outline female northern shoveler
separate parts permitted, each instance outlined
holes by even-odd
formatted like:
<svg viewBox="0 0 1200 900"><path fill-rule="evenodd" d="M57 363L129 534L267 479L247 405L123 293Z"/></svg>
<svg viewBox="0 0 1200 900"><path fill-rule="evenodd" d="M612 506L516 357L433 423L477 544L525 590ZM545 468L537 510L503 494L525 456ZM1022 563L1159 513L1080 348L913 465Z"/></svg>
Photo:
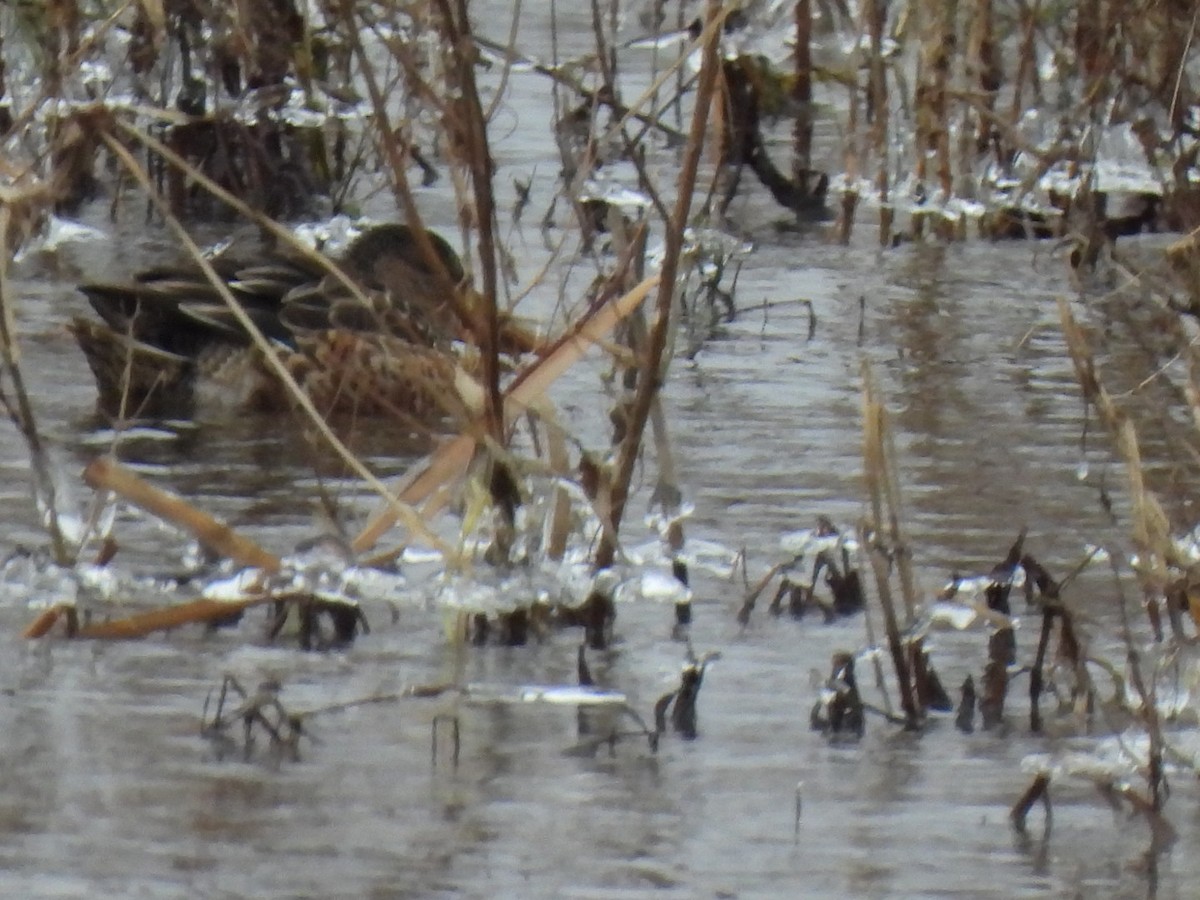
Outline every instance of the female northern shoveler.
<svg viewBox="0 0 1200 900"><path fill-rule="evenodd" d="M353 242L339 260L339 266L362 291L361 298L316 263L289 249L250 257L231 247L209 261L318 409L329 414L389 415L424 425L464 417L463 376L451 345L465 335L458 311L466 296L462 263L441 236L426 232L445 271L439 278L422 253L412 229L402 224L372 227ZM286 389L219 294L196 265L145 271L126 284L85 284L80 287L104 323L77 317L70 326L98 382L101 408L108 414L130 416L185 416L215 412L286 409L291 403ZM508 322L506 349L529 350L533 342L520 328ZM454 284L458 297L448 297L440 285Z"/></svg>

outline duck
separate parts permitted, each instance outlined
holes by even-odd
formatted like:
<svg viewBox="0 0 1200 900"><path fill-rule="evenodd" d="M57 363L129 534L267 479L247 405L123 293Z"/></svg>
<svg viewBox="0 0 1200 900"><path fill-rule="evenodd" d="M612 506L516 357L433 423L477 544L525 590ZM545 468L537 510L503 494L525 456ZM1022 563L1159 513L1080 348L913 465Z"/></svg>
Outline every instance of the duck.
<svg viewBox="0 0 1200 900"><path fill-rule="evenodd" d="M424 230L441 274L423 252L413 226L385 223L368 228L349 244L335 262L357 291L292 246L264 246L262 240L231 241L207 260L293 378L322 415L387 416L416 426L463 425L477 402L478 390L456 349L471 338L463 318L471 316L474 297L461 261L448 242L433 230ZM90 282L78 286L99 319L78 315L68 325L95 378L100 412L110 417L182 419L290 410L296 401L254 340L195 261L146 269L125 282ZM501 317L501 351L514 356L537 348L532 331L513 317Z"/></svg>

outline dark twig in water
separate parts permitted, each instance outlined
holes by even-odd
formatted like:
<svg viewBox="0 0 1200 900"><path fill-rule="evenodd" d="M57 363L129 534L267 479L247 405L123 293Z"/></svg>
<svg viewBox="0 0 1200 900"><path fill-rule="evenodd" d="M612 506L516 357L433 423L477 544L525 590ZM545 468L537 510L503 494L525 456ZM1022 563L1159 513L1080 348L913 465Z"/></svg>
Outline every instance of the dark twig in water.
<svg viewBox="0 0 1200 900"><path fill-rule="evenodd" d="M857 685L854 655L846 652L838 652L833 655L830 675L825 684L825 695L814 704L810 714L810 725L814 730L821 731L834 740L861 739L865 732L865 712L867 708L862 699ZM892 721L893 717L884 711L872 709ZM905 720L900 718L899 723L904 724Z"/></svg>
<svg viewBox="0 0 1200 900"><path fill-rule="evenodd" d="M720 658L720 654L716 652L707 653L701 659L696 659L689 646L689 660L682 670L679 688L659 698L654 707L655 732L660 734L666 731L666 715L670 710L672 729L688 740L693 740L698 736L696 704L707 666L713 661Z"/></svg>
<svg viewBox="0 0 1200 900"><path fill-rule="evenodd" d="M431 765L436 768L438 761L438 738L440 727L443 723L448 724L450 728L451 746L451 758L454 769L458 768L461 752L461 728L459 715L454 714L438 714L433 717L431 724Z"/></svg>
<svg viewBox="0 0 1200 900"><path fill-rule="evenodd" d="M1046 774L1040 772L1034 779L1010 811L1010 819L1015 829L1022 834L1026 831L1026 823L1028 814L1033 805L1040 799L1044 806L1046 818L1046 831L1050 829L1052 818L1052 809L1049 791L1050 777Z"/></svg>
<svg viewBox="0 0 1200 900"><path fill-rule="evenodd" d="M1059 586L1040 565L1030 557L1026 557L1025 569L1028 574L1032 570L1037 572L1037 577L1027 577L1027 584L1036 581L1040 591L1045 599L1039 640L1030 678L1030 730L1036 733L1041 731L1040 695L1043 689L1043 673L1047 651L1056 616L1063 616L1063 628L1071 627L1059 599Z"/></svg>
<svg viewBox="0 0 1200 900"><path fill-rule="evenodd" d="M755 585L746 595L737 614L737 621L743 627L747 625L759 597L774 578L788 563L779 563L772 567Z"/></svg>
<svg viewBox="0 0 1200 900"><path fill-rule="evenodd" d="M990 635L988 643L988 659L982 679L982 694L979 701L979 707L982 719L982 727L986 730L1002 724L1004 709L1009 681L1009 666L1012 661L1011 627L995 631Z"/></svg>
<svg viewBox="0 0 1200 900"><path fill-rule="evenodd" d="M234 676L227 675L223 678L212 720L207 719L211 693L205 699L201 732L207 737L228 740L229 727L241 723L243 731L243 756L248 760L253 752L256 729L267 733L272 750L286 753L293 761L298 759L298 745L301 737L311 737L303 727L303 717L289 712L279 699L280 685L277 681L263 681L252 694L246 691ZM231 709L225 709L232 693L241 701Z"/></svg>
<svg viewBox="0 0 1200 900"><path fill-rule="evenodd" d="M368 634L370 629L362 608L354 603L333 599L327 599L311 594L303 594L278 600L275 605L274 614L268 630L268 639L273 640L279 636L291 614L296 614L299 630L299 645L305 650L343 647L352 643L359 633ZM331 630L326 632L325 622Z"/></svg>
<svg viewBox="0 0 1200 900"><path fill-rule="evenodd" d="M586 659L586 644L581 643L577 649L577 673L578 683L582 686L593 686L595 683Z"/></svg>
<svg viewBox="0 0 1200 900"><path fill-rule="evenodd" d="M972 733L974 729L974 719L977 700L973 677L967 674L961 688L961 700L956 713L955 722L957 728L964 733Z"/></svg>

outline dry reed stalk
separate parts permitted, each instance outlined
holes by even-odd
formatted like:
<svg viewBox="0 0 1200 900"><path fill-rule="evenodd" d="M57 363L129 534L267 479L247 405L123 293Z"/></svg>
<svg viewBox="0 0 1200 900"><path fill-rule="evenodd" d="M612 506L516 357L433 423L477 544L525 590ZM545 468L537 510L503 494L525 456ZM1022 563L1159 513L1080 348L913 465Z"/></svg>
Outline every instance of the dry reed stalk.
<svg viewBox="0 0 1200 900"><path fill-rule="evenodd" d="M515 0L507 41L502 52L503 62L499 78L495 87L492 100L484 115L484 121L491 123L505 96L509 78L518 56L515 50L518 35L522 4L521 0ZM472 33L472 41L478 46L478 42Z"/></svg>
<svg viewBox="0 0 1200 900"><path fill-rule="evenodd" d="M717 0L708 0L701 38L704 42L701 68L692 122L680 172L675 210L671 220L666 223L664 260L659 281L655 315L650 328L646 347L639 366L637 387L626 434L619 452L613 486L612 521L615 529L619 529L645 425L649 417L652 401L659 388L684 233L688 220L710 112L720 69L720 61L717 51L719 35L727 14ZM606 537L601 540L594 563L598 570L612 565L616 550L615 540Z"/></svg>
<svg viewBox="0 0 1200 900"><path fill-rule="evenodd" d="M889 590L886 562L865 539L866 532L866 522L859 522L859 534L865 538L859 542L858 559L860 570L863 554L867 556L878 589L881 576L883 580L883 590ZM875 680L875 686L883 700L884 710L890 719L894 714L892 699L886 688L886 681L881 654L872 652L871 659ZM868 647L879 647L873 617L868 613L863 616L864 628Z"/></svg>
<svg viewBox="0 0 1200 900"><path fill-rule="evenodd" d="M870 546L868 553L874 575L885 624L886 637L899 684L901 706L905 713L907 728L917 728L920 721L908 661L889 581L887 558L881 540L884 530L885 500L893 538L898 535L897 511L892 502L896 489L888 485L892 478L893 466L889 460L890 440L886 411L878 396L878 391L869 363L864 361L863 367L864 389L863 407L864 423L863 449L864 455L864 476L871 506L871 519L869 527L860 526L860 531ZM893 552L898 562L905 559L908 550L901 544L893 544Z"/></svg>
<svg viewBox="0 0 1200 900"><path fill-rule="evenodd" d="M1184 394L1190 410L1193 428L1200 435L1200 355L1193 346L1188 355L1188 372L1187 379L1184 385Z"/></svg>
<svg viewBox="0 0 1200 900"><path fill-rule="evenodd" d="M1146 487L1136 430L1124 412L1119 409L1097 376L1093 359L1082 331L1071 312L1068 300L1060 297L1058 302L1062 330L1085 401L1094 407L1111 436L1118 454L1125 464L1132 507L1132 540L1141 560L1136 572L1148 599L1168 596L1172 580L1168 566L1184 573L1185 583L1193 583L1200 575L1194 563L1183 555L1170 534L1170 523L1158 500ZM1189 598L1191 614L1196 625L1200 629L1200 603Z"/></svg>
<svg viewBox="0 0 1200 900"><path fill-rule="evenodd" d="M236 601L216 600L204 598L140 613L125 618L81 625L69 636L81 639L106 640L130 640L144 637L153 633L194 624L206 624L229 619L250 608L267 604L294 599L300 599L303 595L292 593L283 594L265 591L260 595ZM70 611L59 608L46 612L27 628L23 635L27 638L43 637L64 614Z"/></svg>
<svg viewBox="0 0 1200 900"><path fill-rule="evenodd" d="M466 0L458 0L452 12L449 0L435 0L454 64L455 87L459 96L457 120L462 133L473 190L475 222L478 228L480 260L483 283L483 323L476 322L474 330L482 353L485 397L484 424L486 433L503 446L505 438L503 408L500 387L498 289L495 232L494 166L489 147L486 121L475 78L476 54Z"/></svg>
<svg viewBox="0 0 1200 900"><path fill-rule="evenodd" d="M904 531L902 499L900 493L894 439L873 372L868 363L863 363L864 401L875 409L879 418L874 439L879 445L878 451L873 458L876 466L868 471L869 487L873 484L872 495L880 494L884 503L877 509L873 502L872 510L876 520L877 534L882 534L883 522L879 515L886 513L887 536L895 558L895 565L899 574L906 615L906 628L916 620L918 601L910 551Z"/></svg>
<svg viewBox="0 0 1200 900"><path fill-rule="evenodd" d="M567 447L565 431L558 420L552 404L543 397L543 402L531 404L531 409L536 411L536 419L542 423L547 445L547 461L556 479L565 480L570 477L570 459ZM547 525L546 554L551 561L561 561L565 555L570 528L571 505L569 492L561 483L553 487L553 497Z"/></svg>
<svg viewBox="0 0 1200 900"><path fill-rule="evenodd" d="M883 54L884 35L887 13L888 0L867 0L867 22L870 46L868 67L867 106L867 121L870 125L870 146L876 157L876 187L880 209L879 243L883 247L890 246L894 211L889 199L890 195L888 170L889 160L889 103L886 70Z"/></svg>
<svg viewBox="0 0 1200 900"><path fill-rule="evenodd" d="M651 402L650 421L659 475L653 495L660 500L664 511L671 512L678 510L680 492L675 462L665 415L660 396L656 393ZM622 263L617 269L623 273L623 289L628 290L644 277L646 246L649 230L642 225L631 237L621 216L613 211L610 215L610 230L619 247ZM640 306L628 319L628 335L631 362L634 366L647 340L647 326L644 311ZM677 551L682 548L683 535L682 524L676 520L672 529L672 539L680 544L673 548ZM666 210L656 192L652 192L656 208ZM643 180L648 184L649 178L643 173Z"/></svg>
<svg viewBox="0 0 1200 900"><path fill-rule="evenodd" d="M61 529L56 488L52 473L52 467L37 425L32 403L26 389L20 365L20 355L16 330L16 316L8 279L8 268L11 258L9 240L12 229L13 206L5 201L0 207L0 361L5 375L12 387L12 399L0 386L0 398L17 428L26 442L35 479L35 488L45 505L44 522L50 538L55 561L61 565L70 565L73 561L72 554Z"/></svg>
<svg viewBox="0 0 1200 900"><path fill-rule="evenodd" d="M616 3L610 6L609 22L605 23L599 0L590 0L591 23L595 48L595 59L599 73L603 92L616 96L617 72L618 60L616 50Z"/></svg>

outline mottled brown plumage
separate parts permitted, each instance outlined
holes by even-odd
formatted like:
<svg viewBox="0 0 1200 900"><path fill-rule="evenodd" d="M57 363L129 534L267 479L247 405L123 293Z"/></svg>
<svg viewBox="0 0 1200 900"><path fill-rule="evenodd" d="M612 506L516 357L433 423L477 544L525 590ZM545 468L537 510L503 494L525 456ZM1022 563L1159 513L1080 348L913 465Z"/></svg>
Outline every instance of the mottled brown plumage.
<svg viewBox="0 0 1200 900"><path fill-rule="evenodd" d="M461 425L476 392L459 368L453 344L470 336L461 319L472 314L462 265L448 244L435 233L426 232L445 272L438 275L421 252L413 231L403 224L373 227L353 242L339 260L339 267L358 285L366 302L315 263L289 250L255 251L235 247L216 255L210 262L294 378L322 413L394 417L427 427L451 421ZM101 408L111 415L180 417L243 410L271 411L288 408L294 401L216 290L195 264L147 270L125 284L85 284L80 287L103 322L77 317L70 326L97 380ZM534 341L518 326L508 321L504 328L506 350L528 350Z"/></svg>

